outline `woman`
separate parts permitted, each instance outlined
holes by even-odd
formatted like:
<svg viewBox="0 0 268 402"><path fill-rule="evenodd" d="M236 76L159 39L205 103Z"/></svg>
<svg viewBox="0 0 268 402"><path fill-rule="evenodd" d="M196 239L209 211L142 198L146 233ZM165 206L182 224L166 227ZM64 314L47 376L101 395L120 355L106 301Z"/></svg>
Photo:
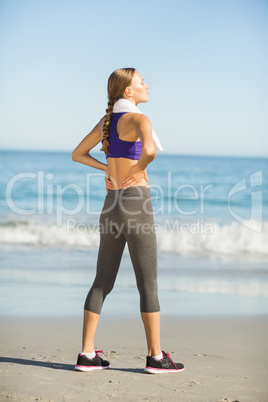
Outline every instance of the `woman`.
<svg viewBox="0 0 268 402"><path fill-rule="evenodd" d="M107 193L100 218L100 242L95 280L86 298L84 308L83 341L82 353L79 353L75 369L81 371L110 368L110 363L99 356L100 351L94 351L94 337L104 300L113 287L120 264L126 241L134 268L137 284L140 295L140 310L146 334L148 353L145 372L152 373L180 372L185 368L181 363L175 364L168 353L161 351L160 342L160 308L158 299L157 278L157 250L152 207L146 167L155 159L156 152L151 121L143 113L116 113L112 111L123 101L132 106L149 100L148 86L144 81L138 71L133 68L122 68L113 72L108 81L108 107L105 115L94 128L81 142L73 152L73 160L106 172L105 177ZM89 151L96 146L99 142L103 142L101 150L106 153L107 165L102 163L89 155Z"/></svg>

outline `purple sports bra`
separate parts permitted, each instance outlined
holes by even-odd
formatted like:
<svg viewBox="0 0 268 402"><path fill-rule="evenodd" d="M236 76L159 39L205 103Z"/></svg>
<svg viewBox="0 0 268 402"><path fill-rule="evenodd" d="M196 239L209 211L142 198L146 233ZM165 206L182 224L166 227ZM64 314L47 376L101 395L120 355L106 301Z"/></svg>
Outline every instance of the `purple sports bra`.
<svg viewBox="0 0 268 402"><path fill-rule="evenodd" d="M109 150L110 154L106 154L106 159L109 157L118 158L122 157L125 158L139 160L142 148L142 144L141 141L128 141L122 140L118 137L117 130L117 125L119 118L127 112L123 113L114 113L112 114L110 127L108 140L109 144ZM103 143L103 139L101 142Z"/></svg>

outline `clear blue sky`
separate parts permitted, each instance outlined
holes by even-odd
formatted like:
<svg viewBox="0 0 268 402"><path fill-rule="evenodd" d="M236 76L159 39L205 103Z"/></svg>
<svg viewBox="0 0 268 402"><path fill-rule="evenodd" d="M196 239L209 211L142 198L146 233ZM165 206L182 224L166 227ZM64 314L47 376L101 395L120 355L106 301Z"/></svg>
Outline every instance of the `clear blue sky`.
<svg viewBox="0 0 268 402"><path fill-rule="evenodd" d="M164 148L164 152L195 155L268 156L268 0L165 0L130 1L120 0L107 1L75 0L0 0L0 114L0 147L10 149L73 150L104 114L107 106L107 79L112 71L121 67L136 67L150 87L150 103L140 105L141 110L149 116Z"/></svg>

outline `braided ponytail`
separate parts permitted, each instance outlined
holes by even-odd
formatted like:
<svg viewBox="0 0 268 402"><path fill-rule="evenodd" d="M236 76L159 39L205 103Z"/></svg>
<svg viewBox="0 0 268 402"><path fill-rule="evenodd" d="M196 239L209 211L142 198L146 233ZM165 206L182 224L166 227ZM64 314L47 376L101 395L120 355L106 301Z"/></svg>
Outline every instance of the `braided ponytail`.
<svg viewBox="0 0 268 402"><path fill-rule="evenodd" d="M110 154L109 149L108 151L109 144L108 139L111 120L113 108L115 101L116 100L109 100L108 104L108 108L106 110L106 114L103 126L103 144L101 149L100 150L105 152L106 153Z"/></svg>
<svg viewBox="0 0 268 402"><path fill-rule="evenodd" d="M106 115L104 120L103 129L103 142L102 147L99 151L103 151L107 154L109 154L109 144L108 140L110 133L109 133L112 115L113 111L113 107L116 101L123 97L124 92L126 87L130 86L134 75L136 70L133 68L123 68L114 71L110 76L108 80L108 107L106 110Z"/></svg>

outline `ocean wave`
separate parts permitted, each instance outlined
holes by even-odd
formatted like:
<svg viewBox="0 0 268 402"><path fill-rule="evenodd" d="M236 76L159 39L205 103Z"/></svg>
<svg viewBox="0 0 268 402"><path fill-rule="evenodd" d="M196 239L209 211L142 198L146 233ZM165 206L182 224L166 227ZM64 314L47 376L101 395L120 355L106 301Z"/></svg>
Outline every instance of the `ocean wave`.
<svg viewBox="0 0 268 402"><path fill-rule="evenodd" d="M214 222L210 222L210 231L206 232L202 226L193 225L193 230L196 226L196 231L192 230L170 232L160 229L158 236L159 251L168 252L174 252L181 254L181 255L195 253L206 254L233 255L252 254L256 254L268 257L268 222L263 222L262 230L261 232L257 232L242 225L237 222L233 222L226 224L221 224ZM187 228L191 228L191 224L189 224Z"/></svg>
<svg viewBox="0 0 268 402"><path fill-rule="evenodd" d="M159 252L168 253L176 253L181 255L194 254L201 254L206 255L210 254L221 255L247 255L245 254L259 255L268 259L268 221L263 222L262 231L258 233L245 227L237 222L222 224L215 222L210 222L210 230L207 234L202 228L196 226L192 228L193 230L185 230L185 223L179 227L171 226L167 227L163 222L155 227ZM72 225L67 222L58 227L55 223L46 221L35 221L26 219L18 220L11 219L0 222L0 245L6 244L57 247L69 247L97 249L99 245L99 226L96 224L87 224L83 223ZM188 224L188 229L192 227Z"/></svg>

